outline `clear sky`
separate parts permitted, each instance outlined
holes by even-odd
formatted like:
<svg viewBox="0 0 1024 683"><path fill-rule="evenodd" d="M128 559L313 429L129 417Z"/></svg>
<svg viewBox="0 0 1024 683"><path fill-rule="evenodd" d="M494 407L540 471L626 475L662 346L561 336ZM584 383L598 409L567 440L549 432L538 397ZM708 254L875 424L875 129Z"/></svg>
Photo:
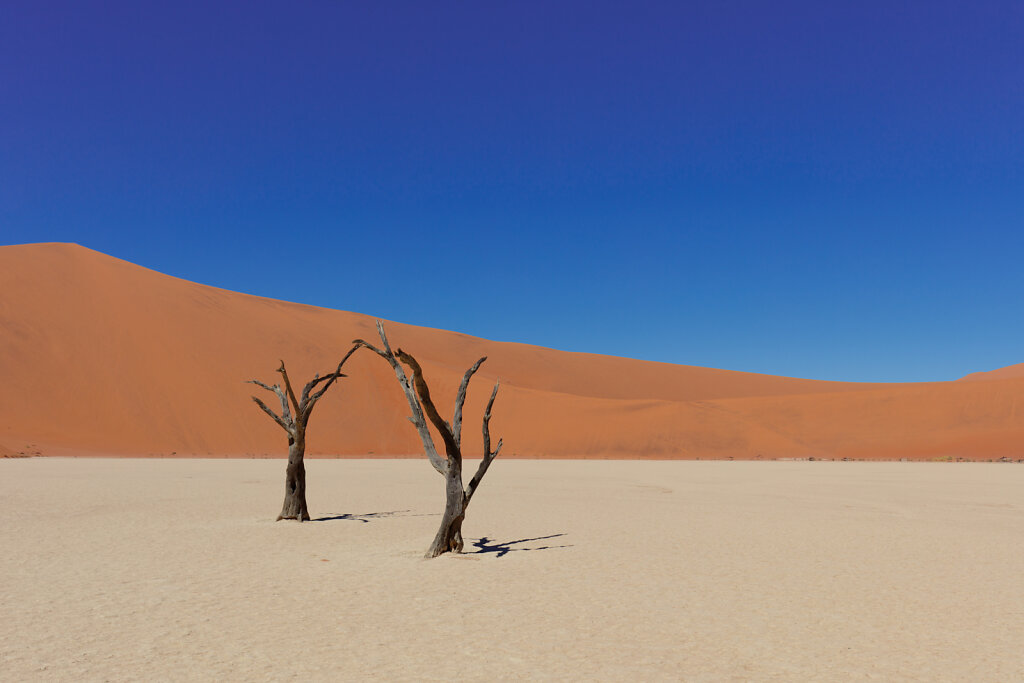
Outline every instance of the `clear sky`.
<svg viewBox="0 0 1024 683"><path fill-rule="evenodd" d="M6 3L0 11L0 244L69 240L166 273L220 287L509 341L679 363L825 379L896 381L947 379L1024 360L1024 2L592 2L36 2Z"/></svg>

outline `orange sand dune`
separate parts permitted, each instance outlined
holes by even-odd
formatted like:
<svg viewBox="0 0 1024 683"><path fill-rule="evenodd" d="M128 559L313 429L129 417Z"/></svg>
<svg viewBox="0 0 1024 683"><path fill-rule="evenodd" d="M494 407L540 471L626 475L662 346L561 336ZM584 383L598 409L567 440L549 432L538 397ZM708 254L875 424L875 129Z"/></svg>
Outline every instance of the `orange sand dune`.
<svg viewBox="0 0 1024 683"><path fill-rule="evenodd" d="M243 382L253 377L273 383L279 357L285 359L296 380L332 369L355 337L374 338L373 317L245 295L180 280L75 245L41 244L0 247L0 324L0 437L11 449L38 443L46 453L72 449L90 452L153 455L280 455L284 436L248 399L256 388ZM1023 433L1016 411L1016 398L1024 398L1024 381L972 383L866 384L815 381L566 352L520 344L493 342L447 331L386 323L393 343L413 351L423 364L440 406L450 407L456 384L465 368L481 355L489 356L470 390L466 429L469 452L479 449L478 414L496 376L503 380L491 432L504 438L507 455L530 457L681 457L690 458L853 457L876 458L959 456L986 458L1013 455ZM414 432L405 419L408 409L389 367L363 350L346 365L347 377L320 403L309 433L311 453L405 455L420 451Z"/></svg>
<svg viewBox="0 0 1024 683"><path fill-rule="evenodd" d="M961 378L959 381L1000 380L999 379L1019 378L1024 377L1024 363L1022 363L989 371L972 373Z"/></svg>

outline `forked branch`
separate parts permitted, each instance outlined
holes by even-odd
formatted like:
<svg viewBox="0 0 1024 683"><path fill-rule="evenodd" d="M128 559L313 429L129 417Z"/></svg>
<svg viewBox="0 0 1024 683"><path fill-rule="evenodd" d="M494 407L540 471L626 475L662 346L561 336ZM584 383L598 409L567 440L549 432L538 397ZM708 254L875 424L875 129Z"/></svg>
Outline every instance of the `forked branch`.
<svg viewBox="0 0 1024 683"><path fill-rule="evenodd" d="M339 363L335 371L322 376L318 374L304 386L300 399L296 399L283 359L277 371L284 378L285 390L279 384L269 385L255 379L247 381L275 394L281 403L281 414L277 414L258 398L253 395L252 400L290 434L294 433L298 423L305 424L308 419L315 404L338 378L346 376L340 372L342 367L359 346L354 345ZM311 395L309 393L321 383L325 383L320 389ZM289 401L294 408L294 417L289 406Z"/></svg>
<svg viewBox="0 0 1024 683"><path fill-rule="evenodd" d="M392 350L381 322L377 320L377 329L384 349L377 347L362 339L353 340L354 348L365 347L380 356L391 365L407 399L412 415L408 418L416 428L424 448L426 456L434 469L441 474L446 474L448 470L448 463L438 453L424 416L424 411L412 383Z"/></svg>
<svg viewBox="0 0 1024 683"><path fill-rule="evenodd" d="M469 382L471 378L477 371L483 362L487 360L486 355L478 360L465 373L461 383L456 397L452 427L453 435L455 441L461 448L461 436L463 407L466 397Z"/></svg>
<svg viewBox="0 0 1024 683"><path fill-rule="evenodd" d="M277 395L280 401L281 413L277 414L258 397L252 396L253 402L288 433L288 461L285 480L285 496L281 512L277 519L294 519L300 521L310 520L306 499L305 472L304 461L307 425L313 409L319 400L338 378L346 376L341 373L343 365L359 346L353 346L339 363L335 370L323 376L317 375L303 387L301 399L297 399L283 360L277 370L283 378L284 390L279 384L269 385L254 379L249 382Z"/></svg>
<svg viewBox="0 0 1024 683"><path fill-rule="evenodd" d="M494 452L490 450L491 439L489 429L489 423L491 416L491 412L499 387L499 381L496 381L484 413L482 424L483 440L483 459L465 491L465 507L469 503L491 463L499 454L503 443L500 438Z"/></svg>
<svg viewBox="0 0 1024 683"><path fill-rule="evenodd" d="M255 396L251 396L252 400L268 415L278 424L287 431L291 431L289 426L282 417L273 412L262 400Z"/></svg>
<svg viewBox="0 0 1024 683"><path fill-rule="evenodd" d="M429 389L423 376L422 368L413 356L399 348L396 354L397 358L410 367L413 373L412 382L424 411L436 429L440 434L445 445L446 453L449 459L456 455L460 457L459 446L453 435L451 426L439 414L432 400Z"/></svg>
<svg viewBox="0 0 1024 683"><path fill-rule="evenodd" d="M347 376L340 372L345 363L359 347L354 344L339 363L335 372L329 375L322 377L317 376L310 382L306 384L301 395L300 404L313 403L323 396L330 387L338 378ZM328 383L310 396L310 391L323 381Z"/></svg>
<svg viewBox="0 0 1024 683"><path fill-rule="evenodd" d="M283 360L280 360L281 364L277 371L281 374L284 380L287 393L297 416L302 414L301 413L300 405L296 398L289 379Z"/></svg>
<svg viewBox="0 0 1024 683"><path fill-rule="evenodd" d="M500 385L496 382L485 410L483 421L484 457L468 487L463 487L461 439L462 415L469 382L487 357L480 358L465 372L456 395L453 420L450 424L442 418L433 401L420 364L412 355L401 349L392 352L380 320L376 325L384 348L378 348L363 340L354 340L358 346L364 346L383 358L392 366L406 396L412 412L410 419L417 428L430 462L446 479L446 503L439 530L427 553L427 557L434 557L447 552L461 552L463 545L461 529L467 506L494 458L499 454L503 443L499 440L496 450L491 451L489 425L492 408ZM427 423L428 418L445 443L447 460L442 460L437 451ZM407 375L403 364L407 365L412 377Z"/></svg>
<svg viewBox="0 0 1024 683"><path fill-rule="evenodd" d="M254 402L284 429L291 434L295 428L295 424L289 409L288 400L279 385L275 384L271 386L257 380L250 380L246 383L254 384L277 395L281 404L281 414L279 415L273 412L262 400L255 396L251 397Z"/></svg>

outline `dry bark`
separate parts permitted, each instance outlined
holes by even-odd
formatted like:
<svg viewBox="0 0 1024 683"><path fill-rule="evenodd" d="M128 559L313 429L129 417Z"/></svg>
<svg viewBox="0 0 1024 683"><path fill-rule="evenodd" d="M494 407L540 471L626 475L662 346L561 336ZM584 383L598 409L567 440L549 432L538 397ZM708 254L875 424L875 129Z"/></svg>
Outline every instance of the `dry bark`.
<svg viewBox="0 0 1024 683"><path fill-rule="evenodd" d="M346 376L340 372L344 364L359 347L355 344L340 362L335 371L322 377L318 374L304 386L300 398L296 398L283 359L277 371L281 374L284 382L284 390L278 383L271 386L255 380L248 381L275 394L281 403L281 414L276 413L255 395L252 400L287 433L289 446L286 473L285 497L281 512L276 520L295 519L301 522L310 520L306 498L306 488L304 459L307 425L313 409L319 400L337 379ZM323 382L323 387L316 388Z"/></svg>
<svg viewBox="0 0 1024 683"><path fill-rule="evenodd" d="M464 545L461 530L467 507L491 463L501 450L502 442L492 451L489 429L491 411L500 383L495 383L483 417L483 459L468 487L463 488L461 438L463 409L469 382L487 357L480 358L465 373L456 396L453 420L450 424L442 418L434 404L420 365L412 355L401 349L393 351L386 336L382 323L378 320L377 327L382 344L381 349L359 338L353 342L357 347L365 347L385 359L392 367L408 401L412 414L409 418L416 428L424 447L426 456L434 468L445 477L446 503L439 530L426 554L430 558L449 552L461 553ZM432 424L444 443L446 457L440 457L426 420ZM403 364L411 370L411 377L407 375Z"/></svg>

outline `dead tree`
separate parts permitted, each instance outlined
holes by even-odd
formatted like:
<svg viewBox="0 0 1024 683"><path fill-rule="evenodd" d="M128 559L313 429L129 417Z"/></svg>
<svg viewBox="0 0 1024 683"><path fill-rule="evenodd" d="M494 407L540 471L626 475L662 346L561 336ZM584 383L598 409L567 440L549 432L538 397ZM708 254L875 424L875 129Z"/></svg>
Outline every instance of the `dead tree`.
<svg viewBox="0 0 1024 683"><path fill-rule="evenodd" d="M376 347L361 339L352 342L357 346L364 346L390 363L403 389L412 412L409 418L417 430L430 463L446 479L446 506L438 532L425 557L432 558L447 552L460 553L464 547L461 529L467 507L491 463L501 450L502 441L492 452L489 429L491 411L499 386L497 380L483 415L483 459L467 487L463 488L461 438L463 407L469 382L486 358L480 358L465 373L456 396L453 419L450 424L440 416L432 400L421 367L414 357L400 348L393 353L386 336L382 324L379 320L377 326L383 349ZM440 457L425 419L430 420L444 442L446 458ZM411 369L412 377L406 375L403 363Z"/></svg>
<svg viewBox="0 0 1024 683"><path fill-rule="evenodd" d="M283 391L279 384L269 386L256 380L248 381L276 394L281 403L281 414L277 414L255 395L252 400L280 426L287 432L289 445L284 504L277 521L284 519L296 519L301 522L310 520L305 493L306 488L304 460L306 431L311 412L319 400L339 377L345 377L341 372L343 365L359 347L354 345L338 365L335 371L322 377L318 374L304 387L300 398L296 399L283 360L277 371L282 375L285 387ZM320 383L325 383L319 390L314 391Z"/></svg>

